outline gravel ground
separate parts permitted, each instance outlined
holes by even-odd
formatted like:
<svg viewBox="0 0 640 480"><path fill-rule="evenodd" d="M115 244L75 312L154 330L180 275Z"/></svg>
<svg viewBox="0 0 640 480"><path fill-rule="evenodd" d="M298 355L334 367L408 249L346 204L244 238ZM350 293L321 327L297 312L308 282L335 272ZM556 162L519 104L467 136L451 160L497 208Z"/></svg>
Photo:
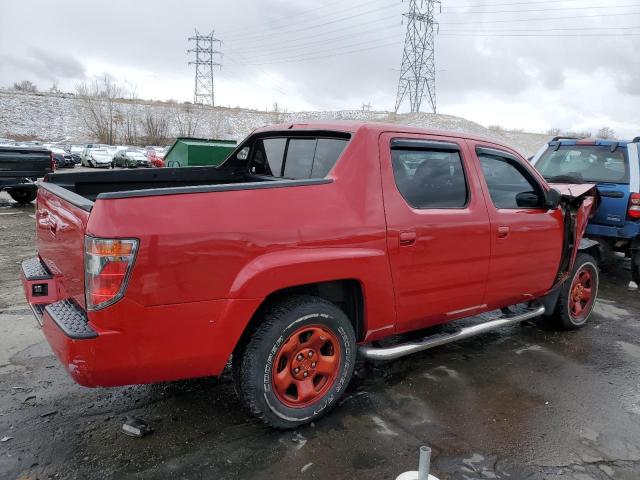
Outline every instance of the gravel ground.
<svg viewBox="0 0 640 480"><path fill-rule="evenodd" d="M284 433L265 427L240 408L228 377L152 385L90 390L74 384L54 357L25 302L19 279L19 262L34 255L34 205L21 207L0 193L0 421L0 446L0 479L125 479L229 479L240 478L393 479L401 472L417 468L418 446L428 443L434 450L433 471L441 480L502 479L595 480L640 478L640 388L637 374L640 366L640 293L626 291L629 274L622 266L604 276L599 303L589 325L581 331L561 334L535 322L509 328L384 364L362 366L338 409L317 424ZM123 435L121 428L123 419L130 415L145 419L155 431L141 440Z"/></svg>

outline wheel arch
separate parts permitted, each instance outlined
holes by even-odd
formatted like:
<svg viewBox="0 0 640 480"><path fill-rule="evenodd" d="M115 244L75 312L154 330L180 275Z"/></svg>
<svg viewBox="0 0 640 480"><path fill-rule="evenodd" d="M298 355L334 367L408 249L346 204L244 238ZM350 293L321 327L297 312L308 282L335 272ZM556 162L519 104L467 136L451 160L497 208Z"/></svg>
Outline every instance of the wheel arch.
<svg viewBox="0 0 640 480"><path fill-rule="evenodd" d="M325 299L335 305L343 311L353 326L357 341L361 341L365 337L366 327L363 286L358 279L347 278L309 283L284 287L274 291L265 297L254 313L245 327L235 348L234 353L245 344L260 323L266 311L273 305L287 298L294 296L309 295Z"/></svg>

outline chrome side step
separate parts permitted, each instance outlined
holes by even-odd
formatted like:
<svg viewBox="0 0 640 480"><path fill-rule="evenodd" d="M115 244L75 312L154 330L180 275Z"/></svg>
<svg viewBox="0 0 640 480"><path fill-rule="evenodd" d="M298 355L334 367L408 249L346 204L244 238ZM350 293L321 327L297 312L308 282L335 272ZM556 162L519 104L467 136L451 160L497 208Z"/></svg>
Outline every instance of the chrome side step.
<svg viewBox="0 0 640 480"><path fill-rule="evenodd" d="M444 333L425 338L417 342L413 342L401 344L390 347L384 347L378 348L368 345L359 347L359 354L368 359L375 360L391 360L449 343L467 338L497 329L504 326L521 322L545 314L545 306L540 306L533 309L528 310L523 313L504 317L467 327L462 328L454 333Z"/></svg>

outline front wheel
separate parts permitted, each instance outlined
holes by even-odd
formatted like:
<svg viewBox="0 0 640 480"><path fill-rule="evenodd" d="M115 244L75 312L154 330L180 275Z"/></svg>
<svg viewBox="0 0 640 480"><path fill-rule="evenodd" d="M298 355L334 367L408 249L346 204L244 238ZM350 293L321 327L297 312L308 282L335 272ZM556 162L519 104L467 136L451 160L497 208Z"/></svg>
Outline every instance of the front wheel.
<svg viewBox="0 0 640 480"><path fill-rule="evenodd" d="M568 330L578 329L585 325L591 314L597 297L599 282L599 276L596 261L592 256L584 253L578 253L571 277L564 283L555 309L550 316L561 328Z"/></svg>
<svg viewBox="0 0 640 480"><path fill-rule="evenodd" d="M349 384L354 370L356 354L356 340L352 324L340 308L321 298L307 295L292 297L272 306L265 314L261 323L234 354L233 365L234 380L237 393L251 412L273 427L287 429L311 422L323 416L333 408Z"/></svg>

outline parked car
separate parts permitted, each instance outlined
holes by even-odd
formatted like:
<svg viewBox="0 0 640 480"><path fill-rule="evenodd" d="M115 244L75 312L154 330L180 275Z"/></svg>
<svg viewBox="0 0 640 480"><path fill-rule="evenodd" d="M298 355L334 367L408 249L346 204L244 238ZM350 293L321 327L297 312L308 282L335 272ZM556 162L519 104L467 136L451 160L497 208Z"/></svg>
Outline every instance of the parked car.
<svg viewBox="0 0 640 480"><path fill-rule="evenodd" d="M112 168L119 167L131 168L144 167L152 167L151 162L140 149L119 150L113 157Z"/></svg>
<svg viewBox="0 0 640 480"><path fill-rule="evenodd" d="M622 252L631 259L633 280L640 285L640 157L639 153L640 137L631 140L598 140L555 137L538 152L531 162L548 180L577 185L588 183L596 183L602 205L587 224L586 236L599 242L602 258L607 262L612 251Z"/></svg>
<svg viewBox="0 0 640 480"><path fill-rule="evenodd" d="M90 150L95 149L106 149L107 145L101 144L86 144L83 149L81 155L80 153L81 161L81 165L84 166L90 167L91 166L89 162L88 155Z"/></svg>
<svg viewBox="0 0 640 480"><path fill-rule="evenodd" d="M111 167L113 157L106 148L102 147L98 147L94 148L90 147L87 147L84 152L82 158L83 164L89 167L100 168L107 168Z"/></svg>
<svg viewBox="0 0 640 480"><path fill-rule="evenodd" d="M1 146L0 151L0 191L7 191L13 200L21 204L28 204L36 198L37 190L37 180L54 171L55 163L49 150L42 148L35 147Z"/></svg>
<svg viewBox="0 0 640 480"><path fill-rule="evenodd" d="M250 411L275 428L292 428L318 419L338 403L352 377L357 352L367 359L391 359L545 314L561 328L578 329L588 321L598 291L598 271L591 245L580 240L595 201L591 185L554 189L515 150L494 141L461 134L375 123L333 122L258 128L218 167L54 174L47 176L38 196L37 230L38 256L23 263L25 293L55 354L78 384L94 387L157 382L221 374L231 357L236 389ZM436 335L407 341L401 334L486 313L483 323L450 328Z"/></svg>
<svg viewBox="0 0 640 480"><path fill-rule="evenodd" d="M75 166L75 162L72 157L70 153L61 148L55 147L50 147L48 148L52 153L52 157L57 168L72 168Z"/></svg>

